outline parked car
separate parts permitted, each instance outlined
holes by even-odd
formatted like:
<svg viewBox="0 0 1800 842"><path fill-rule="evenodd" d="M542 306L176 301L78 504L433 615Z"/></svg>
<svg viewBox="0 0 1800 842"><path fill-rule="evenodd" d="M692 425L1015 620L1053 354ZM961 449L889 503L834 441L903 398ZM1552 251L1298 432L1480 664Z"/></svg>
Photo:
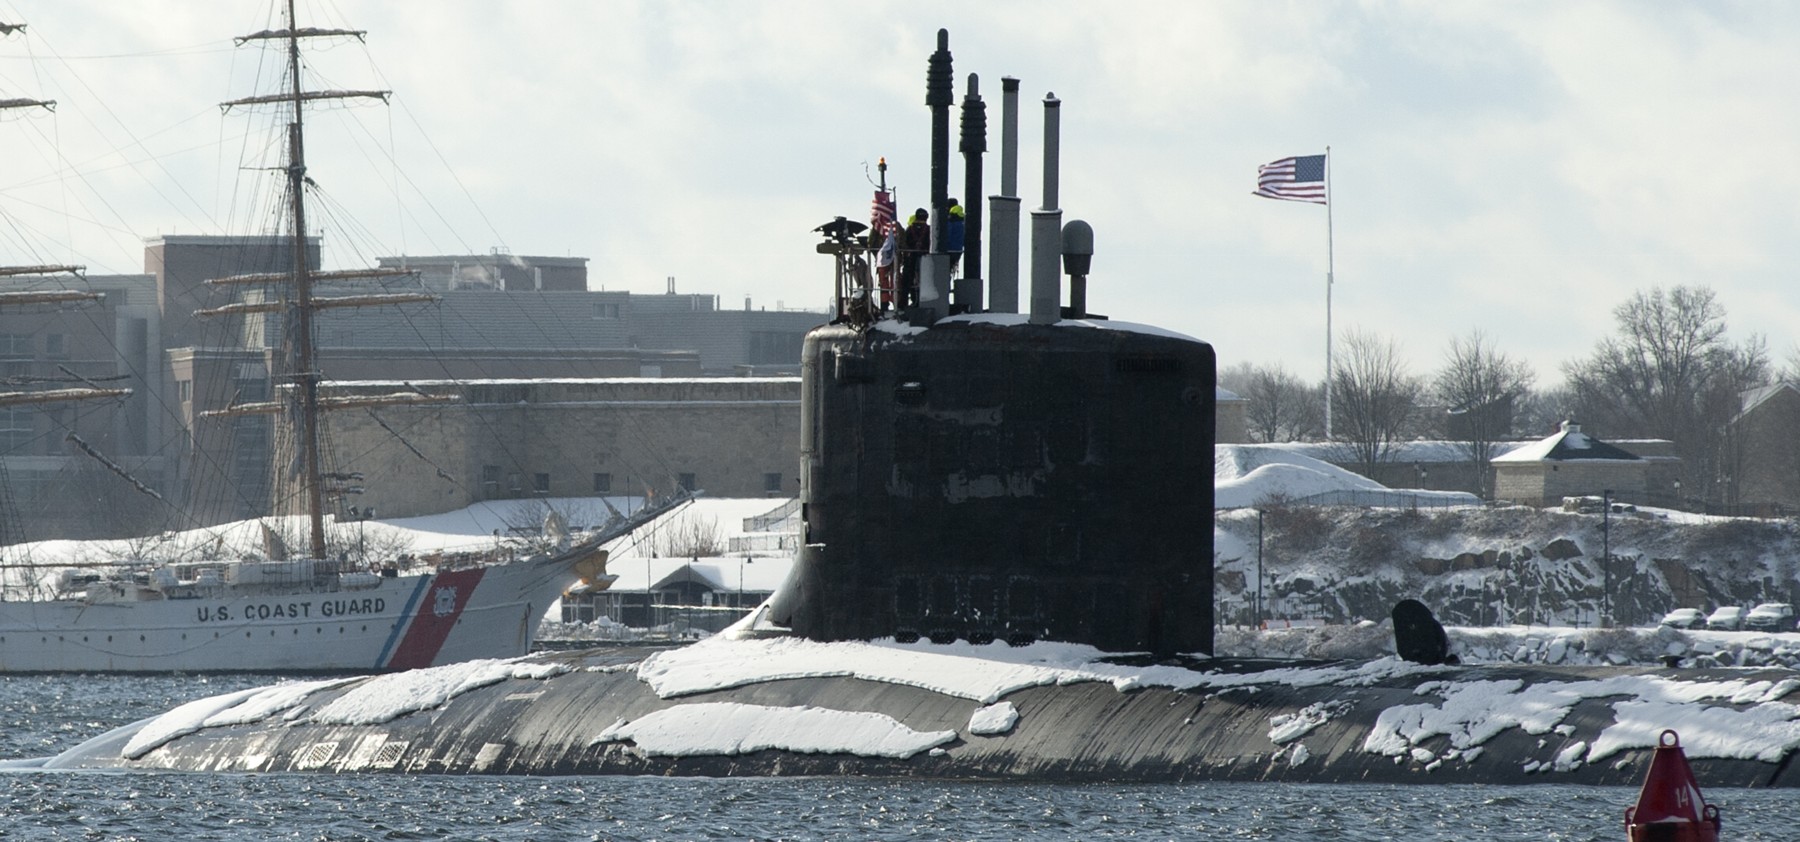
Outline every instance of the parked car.
<svg viewBox="0 0 1800 842"><path fill-rule="evenodd" d="M1748 630L1767 631L1793 631L1795 627L1795 608L1789 603L1764 603L1756 606L1747 614L1743 622L1743 627Z"/></svg>
<svg viewBox="0 0 1800 842"><path fill-rule="evenodd" d="M1702 627L1706 620L1706 615L1697 608L1679 608L1670 612L1662 618L1660 625L1680 629L1692 629Z"/></svg>
<svg viewBox="0 0 1800 842"><path fill-rule="evenodd" d="M1715 610L1707 617L1705 625L1708 630L1737 630L1742 627L1745 615L1745 609L1740 606L1722 606Z"/></svg>

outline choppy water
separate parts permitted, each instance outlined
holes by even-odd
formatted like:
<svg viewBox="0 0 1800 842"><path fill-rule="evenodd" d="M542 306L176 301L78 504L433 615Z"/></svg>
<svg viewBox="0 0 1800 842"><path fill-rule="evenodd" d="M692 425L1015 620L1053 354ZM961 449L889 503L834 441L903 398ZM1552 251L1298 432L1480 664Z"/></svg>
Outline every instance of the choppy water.
<svg viewBox="0 0 1800 842"><path fill-rule="evenodd" d="M1111 786L967 783L822 778L788 779L533 778L73 773L17 772L0 775L0 836L10 839L104 840L544 840L1077 840L1618 840L1623 839L1620 817L1636 793L1627 789L1543 785L1530 787L1205 784ZM271 682L260 676L190 677L0 676L0 759L48 755L115 727L191 699ZM1799 839L1800 798L1787 791L1711 790L1706 794L1725 809L1726 839L1743 842Z"/></svg>

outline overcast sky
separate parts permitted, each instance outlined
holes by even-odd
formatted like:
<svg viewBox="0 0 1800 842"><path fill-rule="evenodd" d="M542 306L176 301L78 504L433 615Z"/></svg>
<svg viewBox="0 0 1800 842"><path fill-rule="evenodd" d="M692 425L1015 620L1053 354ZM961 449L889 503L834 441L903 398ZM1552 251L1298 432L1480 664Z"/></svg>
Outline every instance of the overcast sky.
<svg viewBox="0 0 1800 842"><path fill-rule="evenodd" d="M1611 310L1638 289L1710 284L1728 310L1735 338L1763 333L1778 360L1794 346L1800 107L1787 82L1800 76L1800 5L1776 3L1478 2L1267 3L599 2L592 0L300 0L302 23L369 29L367 45L341 41L308 55L308 86L393 89L394 104L309 112L309 171L321 188L327 266L340 269L394 253L510 252L588 257L591 287L657 293L673 275L681 292L719 293L726 307L825 307L832 275L809 229L835 215L865 217L874 162L886 155L903 210L927 203L929 136L922 80L938 27L949 28L960 97L966 73L980 73L998 148L999 77L1023 79L1021 195L1028 210L1040 204L1041 97L1052 90L1063 103L1063 210L1097 232L1089 308L1116 318L1162 325L1215 343L1221 364L1280 364L1310 380L1323 374L1327 209L1251 196L1259 163L1331 148L1338 337L1355 328L1398 340L1417 374L1437 369L1449 339L1479 328L1555 386L1561 362L1586 355L1613 327ZM76 260L96 272L141 272L143 237L248 232L271 226L263 174L275 113L220 113L218 101L270 90L277 57L229 40L279 22L266 1L0 0L0 20L31 25L0 43L0 95L57 98L56 113L0 121L0 260ZM995 154L986 192L999 189Z"/></svg>

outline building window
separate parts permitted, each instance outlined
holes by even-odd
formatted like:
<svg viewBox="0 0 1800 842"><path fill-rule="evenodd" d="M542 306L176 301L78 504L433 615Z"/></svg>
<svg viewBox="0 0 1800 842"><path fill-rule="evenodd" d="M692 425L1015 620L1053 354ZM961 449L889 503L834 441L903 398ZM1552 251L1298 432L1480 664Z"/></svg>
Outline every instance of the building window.
<svg viewBox="0 0 1800 842"><path fill-rule="evenodd" d="M69 409L51 409L46 413L50 424L50 435L44 436L44 454L48 456L56 456L65 454L66 440L64 434L73 432L69 425Z"/></svg>
<svg viewBox="0 0 1800 842"><path fill-rule="evenodd" d="M34 348L31 335L0 333L0 357L12 359L30 359L33 355Z"/></svg>
<svg viewBox="0 0 1800 842"><path fill-rule="evenodd" d="M534 491L538 494L543 495L548 494L550 487L550 474L545 472L539 472L534 474L533 485Z"/></svg>
<svg viewBox="0 0 1800 842"><path fill-rule="evenodd" d="M610 473L593 473L593 492L603 494L611 493L612 489L612 479Z"/></svg>
<svg viewBox="0 0 1800 842"><path fill-rule="evenodd" d="M66 359L68 355L66 340L66 335L61 333L48 333L46 337L46 357L52 359Z"/></svg>
<svg viewBox="0 0 1800 842"><path fill-rule="evenodd" d="M34 433L34 418L31 410L17 407L0 408L0 452L21 453L29 445Z"/></svg>
<svg viewBox="0 0 1800 842"><path fill-rule="evenodd" d="M188 379L178 379L176 383L177 397L179 402L188 402L192 400L192 380Z"/></svg>
<svg viewBox="0 0 1800 842"><path fill-rule="evenodd" d="M774 493L779 493L783 490L782 485L782 480L783 476L780 472L764 473L764 488L765 492Z"/></svg>
<svg viewBox="0 0 1800 842"><path fill-rule="evenodd" d="M512 472L508 474L508 487L509 491L516 494L522 491L521 476L518 472Z"/></svg>
<svg viewBox="0 0 1800 842"><path fill-rule="evenodd" d="M500 466L495 465L482 465L482 484L484 498L494 498L498 496L501 476Z"/></svg>
<svg viewBox="0 0 1800 842"><path fill-rule="evenodd" d="M616 319L620 318L620 305L617 303L595 302L593 306L593 317L599 319Z"/></svg>
<svg viewBox="0 0 1800 842"><path fill-rule="evenodd" d="M678 475L678 485L683 490L691 492L696 490L697 482L695 473L682 473Z"/></svg>

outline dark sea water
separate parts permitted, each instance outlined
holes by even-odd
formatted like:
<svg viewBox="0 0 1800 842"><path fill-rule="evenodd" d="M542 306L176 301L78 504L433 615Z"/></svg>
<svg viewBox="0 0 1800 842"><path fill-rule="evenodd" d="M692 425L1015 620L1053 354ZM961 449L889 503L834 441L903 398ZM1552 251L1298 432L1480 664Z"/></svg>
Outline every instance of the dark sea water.
<svg viewBox="0 0 1800 842"><path fill-rule="evenodd" d="M560 840L1391 840L1622 840L1621 813L1636 797L1632 789L1544 785L1525 787L1226 784L1066 785L934 782L836 778L782 779L546 778L68 773L20 771L0 774L0 837L9 840ZM0 676L0 759L43 756L193 698L273 682L269 676L180 677ZM1725 841L1800 840L1800 796L1791 791L1711 790L1706 795L1725 810Z"/></svg>

